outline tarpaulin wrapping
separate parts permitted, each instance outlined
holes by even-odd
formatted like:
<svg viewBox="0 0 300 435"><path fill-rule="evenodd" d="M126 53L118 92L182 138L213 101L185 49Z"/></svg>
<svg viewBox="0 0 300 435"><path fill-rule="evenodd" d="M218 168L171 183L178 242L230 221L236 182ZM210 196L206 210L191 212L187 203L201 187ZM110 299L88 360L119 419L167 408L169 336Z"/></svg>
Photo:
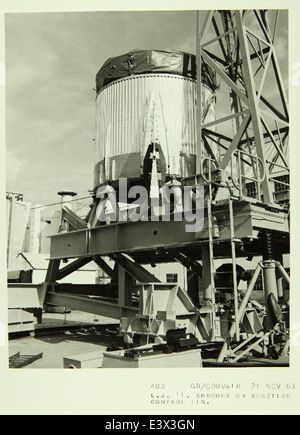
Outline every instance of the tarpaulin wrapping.
<svg viewBox="0 0 300 435"><path fill-rule="evenodd" d="M148 50L134 50L126 54L116 57L108 59L98 73L96 77L96 87L98 92L104 87L117 80L133 75L152 73L164 73L175 74L194 79L196 79L196 57L191 54L176 51ZM202 64L202 82L206 84L213 92L216 88L216 76L212 69L203 61Z"/></svg>

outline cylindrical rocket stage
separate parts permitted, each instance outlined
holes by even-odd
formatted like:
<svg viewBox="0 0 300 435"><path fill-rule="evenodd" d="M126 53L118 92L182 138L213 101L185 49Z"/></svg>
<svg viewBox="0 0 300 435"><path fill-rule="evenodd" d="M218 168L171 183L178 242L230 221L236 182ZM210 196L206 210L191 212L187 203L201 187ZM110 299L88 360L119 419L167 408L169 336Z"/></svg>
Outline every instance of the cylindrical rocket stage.
<svg viewBox="0 0 300 435"><path fill-rule="evenodd" d="M179 52L159 51L151 51L134 51L126 55L108 60L100 70L97 76L96 121L96 161L94 185L95 189L100 185L108 181L113 182L121 178L136 180L143 179L146 154L150 155L153 150L148 147L159 144L160 171L167 178L173 176L180 178L194 175L196 171L196 106L197 92L195 56ZM215 93L216 88L214 72L205 64L202 73L202 101L203 121L208 122L215 120Z"/></svg>

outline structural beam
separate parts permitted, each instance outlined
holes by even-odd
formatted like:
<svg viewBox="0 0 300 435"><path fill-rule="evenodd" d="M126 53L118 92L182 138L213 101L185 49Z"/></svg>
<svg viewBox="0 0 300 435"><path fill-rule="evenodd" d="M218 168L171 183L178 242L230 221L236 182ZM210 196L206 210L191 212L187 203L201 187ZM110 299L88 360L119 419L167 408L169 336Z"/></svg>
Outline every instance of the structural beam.
<svg viewBox="0 0 300 435"><path fill-rule="evenodd" d="M138 313L138 308L134 307L120 307L117 303L104 300L99 300L87 298L79 296L75 296L70 294L59 293L55 293L51 291L47 293L46 303L49 304L65 307L70 309L77 310L98 315L107 317L115 319L119 319L122 317L135 317Z"/></svg>
<svg viewBox="0 0 300 435"><path fill-rule="evenodd" d="M76 230L87 228L87 222L78 216L71 210L68 207L64 207L62 211L62 221L64 220L67 222Z"/></svg>
<svg viewBox="0 0 300 435"><path fill-rule="evenodd" d="M170 252L168 252L168 255L176 261L183 265L185 267L189 270L190 270L195 274L200 277L202 277L203 271L203 269L201 265L195 261L192 260L178 250L173 250Z"/></svg>
<svg viewBox="0 0 300 435"><path fill-rule="evenodd" d="M117 294L118 286L117 284L72 284L65 283L61 284L55 285L55 291L57 294L61 293L77 295L86 296L109 297L114 297L113 293Z"/></svg>
<svg viewBox="0 0 300 435"><path fill-rule="evenodd" d="M113 282L117 282L118 280L118 275L116 271L111 268L103 258L99 255L95 255L93 258L93 260L107 275L111 278Z"/></svg>
<svg viewBox="0 0 300 435"><path fill-rule="evenodd" d="M248 112L243 121L231 143L228 149L219 166L219 168L225 170L229 164L233 156L233 155L237 149L244 134L249 125L251 118L249 112Z"/></svg>
<svg viewBox="0 0 300 435"><path fill-rule="evenodd" d="M60 259L53 259L55 260L50 260L49 264L45 281L47 283L55 283L57 280L57 278L61 261Z"/></svg>
<svg viewBox="0 0 300 435"><path fill-rule="evenodd" d="M58 259L103 256L113 256L117 253L125 253L129 254L153 250L155 251L197 246L209 238L207 217L205 218L203 229L200 233L186 232L186 226L191 224L186 221L178 222L174 221L168 222L130 222L118 223L75 232L58 234L51 238L51 256L52 260ZM279 206L273 205L271 210L262 204L245 201L240 201L235 204L234 211L234 216L236 224L236 237L241 239L248 238L256 238L258 229L268 229L285 233L289 232L288 212ZM220 216L222 230L217 238L218 242L230 241L230 222L228 214L227 205L213 205L213 213L216 217ZM208 216L205 210L204 215Z"/></svg>
<svg viewBox="0 0 300 435"><path fill-rule="evenodd" d="M84 266L91 262L93 260L90 258L81 258L74 261L58 271L56 279L57 281L61 280L67 276L71 274L79 269Z"/></svg>
<svg viewBox="0 0 300 435"><path fill-rule="evenodd" d="M124 269L134 278L139 282L142 283L146 282L149 283L160 282L160 280L154 276L154 275L149 272L142 266L137 263L132 261L120 253L119 255L115 255L111 257L116 261L116 263Z"/></svg>

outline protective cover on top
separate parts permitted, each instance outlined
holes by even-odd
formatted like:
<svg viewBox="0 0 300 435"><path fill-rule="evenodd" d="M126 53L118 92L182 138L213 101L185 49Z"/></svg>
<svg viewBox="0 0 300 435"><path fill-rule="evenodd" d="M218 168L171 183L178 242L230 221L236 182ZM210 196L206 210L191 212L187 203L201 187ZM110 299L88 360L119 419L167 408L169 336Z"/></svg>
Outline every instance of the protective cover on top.
<svg viewBox="0 0 300 435"><path fill-rule="evenodd" d="M180 75L189 78L196 79L196 58L194 55L182 52L163 50L134 50L126 54L116 57L108 59L99 71L96 77L96 87L98 92L107 85L119 79L134 75L152 73L163 73ZM212 69L202 61L202 80L213 92L216 88L216 76Z"/></svg>

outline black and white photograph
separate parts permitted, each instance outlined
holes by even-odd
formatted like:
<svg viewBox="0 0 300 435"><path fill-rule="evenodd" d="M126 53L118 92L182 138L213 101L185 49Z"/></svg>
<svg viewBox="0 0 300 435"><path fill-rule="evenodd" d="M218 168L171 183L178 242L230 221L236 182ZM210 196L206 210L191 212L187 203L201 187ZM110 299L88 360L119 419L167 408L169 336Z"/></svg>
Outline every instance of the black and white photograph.
<svg viewBox="0 0 300 435"><path fill-rule="evenodd" d="M208 9L211 5L188 2L180 7L129 3L126 10L116 2L92 6L73 1L56 8L49 5L6 9L3 14L3 38L4 56L1 62L1 94L5 116L2 148L1 221L5 231L1 248L1 259L0 378L11 384L0 395L1 409L8 414L60 413L65 405L70 414L100 414L108 416L103 430L199 430L198 421L185 417L207 414L299 414L299 376L297 370L300 343L299 295L291 279L298 267L289 246L297 250L297 234L293 234L292 199L290 185L297 189L297 117L294 109L300 85L300 57L295 26L298 8L289 2L278 7L278 3L229 5ZM67 393L63 406L46 407L57 388ZM185 415L184 419L138 420L137 415ZM19 399L12 405L15 395L25 397L29 388L41 410ZM294 228L297 232L297 216L294 211ZM98 404L94 400L103 385Z"/></svg>

